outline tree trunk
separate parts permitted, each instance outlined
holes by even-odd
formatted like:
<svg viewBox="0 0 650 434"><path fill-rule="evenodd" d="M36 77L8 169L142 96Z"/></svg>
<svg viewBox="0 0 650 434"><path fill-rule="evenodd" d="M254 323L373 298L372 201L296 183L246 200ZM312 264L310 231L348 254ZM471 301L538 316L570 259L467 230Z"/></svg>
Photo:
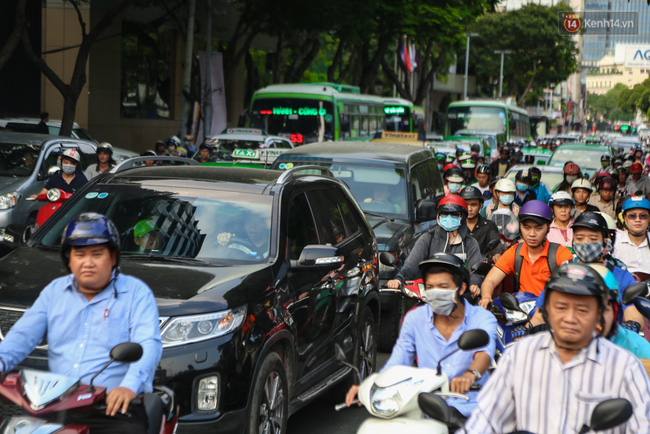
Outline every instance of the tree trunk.
<svg viewBox="0 0 650 434"><path fill-rule="evenodd" d="M330 65L327 70L327 78L328 82L335 82L334 73L341 63L343 52L344 42L342 38L338 43L337 49Z"/></svg>
<svg viewBox="0 0 650 434"><path fill-rule="evenodd" d="M536 76L537 67L536 63L533 63L533 72L532 76L518 101L518 105L522 106L522 108L525 101L525 99L526 95L530 88L531 88Z"/></svg>
<svg viewBox="0 0 650 434"><path fill-rule="evenodd" d="M377 43L377 48L372 58L368 63L364 62L365 66L360 79L361 93L367 93L373 89L377 78L382 59L383 59L391 39L389 35L385 34L382 34Z"/></svg>
<svg viewBox="0 0 650 434"><path fill-rule="evenodd" d="M320 43L317 37L312 40L311 48L298 67L294 74L293 82L300 81L302 77L310 66L311 66L317 55L320 49Z"/></svg>

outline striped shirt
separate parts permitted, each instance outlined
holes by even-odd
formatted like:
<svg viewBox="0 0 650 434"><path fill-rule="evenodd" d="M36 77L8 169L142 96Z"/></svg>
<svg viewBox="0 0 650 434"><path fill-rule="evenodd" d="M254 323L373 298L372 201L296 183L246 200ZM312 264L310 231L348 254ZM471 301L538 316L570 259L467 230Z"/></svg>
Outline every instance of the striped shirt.
<svg viewBox="0 0 650 434"><path fill-rule="evenodd" d="M615 398L625 398L631 402L635 413L626 424L605 432L612 433L631 433L650 432L650 383L642 363L629 352L604 339L593 339L590 344L566 364L562 363L550 333L545 332L524 339L509 348L499 361L499 366L478 396L478 408L468 421L465 428L467 433L501 433L522 430L537 433L578 433L584 424L589 424L592 413L597 404L606 399Z"/></svg>

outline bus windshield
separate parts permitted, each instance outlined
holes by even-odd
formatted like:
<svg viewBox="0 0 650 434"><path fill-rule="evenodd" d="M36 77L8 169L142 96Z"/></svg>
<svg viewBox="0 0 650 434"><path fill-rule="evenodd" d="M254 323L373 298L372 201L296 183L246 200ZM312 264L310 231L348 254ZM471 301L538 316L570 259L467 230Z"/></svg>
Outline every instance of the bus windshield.
<svg viewBox="0 0 650 434"><path fill-rule="evenodd" d="M268 134L286 137L295 143L299 144L330 140L334 140L334 111L333 104L328 101L298 98L257 98L252 102L251 117L251 127L264 129Z"/></svg>
<svg viewBox="0 0 650 434"><path fill-rule="evenodd" d="M390 106L386 105L384 109L386 116L386 131L405 132L410 132L412 127L410 124L410 109L405 106Z"/></svg>
<svg viewBox="0 0 650 434"><path fill-rule="evenodd" d="M466 129L475 130L494 131L500 133L506 132L506 114L504 108L494 107L472 106L466 106L462 107L449 107L448 111L445 131L447 136L454 136L458 130Z"/></svg>

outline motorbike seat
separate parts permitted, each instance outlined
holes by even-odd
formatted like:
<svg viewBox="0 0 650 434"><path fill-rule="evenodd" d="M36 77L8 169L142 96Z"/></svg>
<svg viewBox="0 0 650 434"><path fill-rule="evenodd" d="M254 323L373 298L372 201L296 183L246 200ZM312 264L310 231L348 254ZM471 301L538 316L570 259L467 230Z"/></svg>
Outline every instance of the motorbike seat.
<svg viewBox="0 0 650 434"><path fill-rule="evenodd" d="M143 402L148 420L148 427L147 434L156 434L160 433L163 416L163 404L159 395L154 393L148 393L144 395Z"/></svg>

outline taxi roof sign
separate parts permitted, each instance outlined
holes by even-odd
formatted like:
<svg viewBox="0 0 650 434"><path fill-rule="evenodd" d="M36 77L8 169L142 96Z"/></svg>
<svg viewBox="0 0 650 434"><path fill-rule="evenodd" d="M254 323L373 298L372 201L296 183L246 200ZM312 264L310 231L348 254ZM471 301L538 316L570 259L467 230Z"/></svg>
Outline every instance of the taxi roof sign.
<svg viewBox="0 0 650 434"><path fill-rule="evenodd" d="M242 128L230 128L226 130L227 135L228 134L249 134L262 135L263 133L264 132L260 129Z"/></svg>

